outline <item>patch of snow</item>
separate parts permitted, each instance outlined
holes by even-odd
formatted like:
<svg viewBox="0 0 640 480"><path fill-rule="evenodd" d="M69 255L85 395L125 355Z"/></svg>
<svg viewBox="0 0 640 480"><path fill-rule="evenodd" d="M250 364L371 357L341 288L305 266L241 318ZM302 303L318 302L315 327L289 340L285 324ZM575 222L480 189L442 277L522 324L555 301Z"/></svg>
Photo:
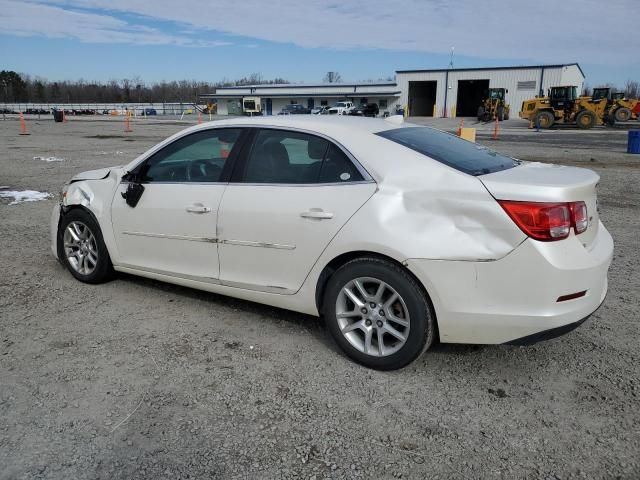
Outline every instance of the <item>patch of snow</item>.
<svg viewBox="0 0 640 480"><path fill-rule="evenodd" d="M103 151L102 151L94 153L97 155L124 155L124 152L118 151L113 152Z"/></svg>
<svg viewBox="0 0 640 480"><path fill-rule="evenodd" d="M54 156L46 157L39 156L35 156L34 158L33 156L33 160L37 160L49 162L61 162L65 160L63 158L59 158Z"/></svg>
<svg viewBox="0 0 640 480"><path fill-rule="evenodd" d="M14 198L8 205L14 205L25 202L31 202L45 200L51 197L51 194L45 192L41 192L30 190L19 191L7 190L3 190L9 187L1 187L4 189L0 191L0 198Z"/></svg>

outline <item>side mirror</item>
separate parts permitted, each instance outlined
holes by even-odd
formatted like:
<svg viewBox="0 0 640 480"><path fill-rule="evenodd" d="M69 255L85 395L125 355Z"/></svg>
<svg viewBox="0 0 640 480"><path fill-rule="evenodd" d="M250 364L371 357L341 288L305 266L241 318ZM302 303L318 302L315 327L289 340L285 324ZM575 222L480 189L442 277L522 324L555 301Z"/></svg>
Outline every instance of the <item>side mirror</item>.
<svg viewBox="0 0 640 480"><path fill-rule="evenodd" d="M138 183L130 183L127 188L126 192L121 192L122 197L131 208L135 208L139 201L145 189L143 185Z"/></svg>

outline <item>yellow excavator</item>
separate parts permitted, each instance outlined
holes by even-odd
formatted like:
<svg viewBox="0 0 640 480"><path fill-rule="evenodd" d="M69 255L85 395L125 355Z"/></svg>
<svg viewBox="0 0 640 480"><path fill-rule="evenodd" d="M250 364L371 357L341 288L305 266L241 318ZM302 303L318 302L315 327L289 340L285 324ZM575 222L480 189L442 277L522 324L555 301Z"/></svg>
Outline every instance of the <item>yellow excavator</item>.
<svg viewBox="0 0 640 480"><path fill-rule="evenodd" d="M482 101L481 105L478 107L477 118L480 121L488 122L498 119L499 121L508 120L510 112L510 106L505 101L505 96L508 90L501 88L489 88L486 96Z"/></svg>
<svg viewBox="0 0 640 480"><path fill-rule="evenodd" d="M598 125L604 125L607 112L608 103L606 99L595 100L591 97L583 96L578 96L577 86L556 86L550 88L547 97L537 97L523 102L521 111L519 113L519 117L534 123L538 128L547 129L555 124L574 125L582 129L588 129Z"/></svg>

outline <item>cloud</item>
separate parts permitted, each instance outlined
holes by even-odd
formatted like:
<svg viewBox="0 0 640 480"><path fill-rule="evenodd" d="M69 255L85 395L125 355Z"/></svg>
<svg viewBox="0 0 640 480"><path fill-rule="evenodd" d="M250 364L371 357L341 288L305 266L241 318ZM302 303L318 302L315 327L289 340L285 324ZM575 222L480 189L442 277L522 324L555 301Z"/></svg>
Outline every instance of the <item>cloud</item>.
<svg viewBox="0 0 640 480"><path fill-rule="evenodd" d="M638 0L617 0L611 3L600 0L538 0L531 2L508 0L393 0L270 0L246 0L233 2L217 0L49 0L46 5L39 3L22 4L34 9L34 16L48 20L49 13L37 14L38 9L54 10L57 16L87 15L96 25L96 32L91 33L84 29L85 41L109 41L113 36L124 42L130 36L139 41L151 43L195 44L210 32L221 33L312 48L349 49L379 49L447 54L453 45L457 55L482 58L547 62L587 61L591 63L610 64L638 63L637 41L633 40L632 25L625 26L620 21L621 14L634 12ZM123 14L133 15L143 23L149 20L172 22L183 29L194 29L194 33L170 34L157 31L131 31L131 25L112 24L120 21L112 15ZM49 35L63 35L61 31L42 25L43 32ZM34 23L30 19L21 22L23 30ZM3 3L18 4L12 0L0 0L0 7ZM8 22L2 22L0 31L6 31ZM59 30L66 30L64 23Z"/></svg>
<svg viewBox="0 0 640 480"><path fill-rule="evenodd" d="M0 0L0 33L21 36L32 36L36 35L54 38L73 38L89 43L126 43L142 45L214 46L229 45L231 42L207 41L184 35L180 36L165 33L145 25L133 24L109 15L88 12L31 2L8 0Z"/></svg>

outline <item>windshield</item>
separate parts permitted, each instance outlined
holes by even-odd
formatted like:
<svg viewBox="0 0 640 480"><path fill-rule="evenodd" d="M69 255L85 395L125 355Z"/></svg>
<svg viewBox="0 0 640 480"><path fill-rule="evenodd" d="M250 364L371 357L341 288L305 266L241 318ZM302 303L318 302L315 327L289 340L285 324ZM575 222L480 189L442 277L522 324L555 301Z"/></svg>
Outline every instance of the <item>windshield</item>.
<svg viewBox="0 0 640 480"><path fill-rule="evenodd" d="M346 105L346 103L342 102L337 102L336 105L338 107L345 107Z"/></svg>
<svg viewBox="0 0 640 480"><path fill-rule="evenodd" d="M518 165L518 161L514 159L490 150L475 143L464 140L456 136L428 127L404 127L376 133L380 136L418 152L442 163L465 173L476 176L508 169Z"/></svg>

